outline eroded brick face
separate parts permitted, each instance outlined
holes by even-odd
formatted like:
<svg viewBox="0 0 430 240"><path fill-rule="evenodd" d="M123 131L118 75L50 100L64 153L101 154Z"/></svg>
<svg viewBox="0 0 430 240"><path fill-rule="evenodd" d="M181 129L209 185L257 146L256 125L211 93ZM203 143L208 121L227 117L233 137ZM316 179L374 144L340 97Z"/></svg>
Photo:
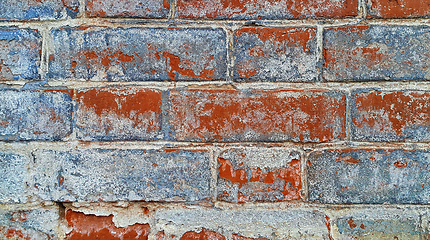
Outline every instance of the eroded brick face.
<svg viewBox="0 0 430 240"><path fill-rule="evenodd" d="M213 1L203 0L179 0L177 4L178 15L180 18L215 19L299 19L308 18L331 17L348 17L356 15L358 10L358 0L353 0L349 1L333 0L312 1L306 0L291 1L289 0L274 1L254 0L217 0Z"/></svg>
<svg viewBox="0 0 430 240"><path fill-rule="evenodd" d="M174 138L178 140L205 141L284 141L307 142L325 142L344 138L345 134L344 126L345 116L345 96L340 92L312 91L250 91L228 90L199 90L170 91L170 97L169 124L172 130Z"/></svg>
<svg viewBox="0 0 430 240"><path fill-rule="evenodd" d="M81 139L90 140L150 140L162 137L161 130L161 110L162 92L150 89L128 88L102 88L100 89L86 89L78 91L77 96L78 108L76 114L79 131L78 135Z"/></svg>
<svg viewBox="0 0 430 240"><path fill-rule="evenodd" d="M261 80L274 81L305 82L317 80L319 74L316 38L316 28L304 28L294 27L292 28L244 28L240 29L234 33L234 56L235 54L234 78L240 80Z"/></svg>
<svg viewBox="0 0 430 240"><path fill-rule="evenodd" d="M86 6L87 14L92 17L132 17L155 18L164 18L168 16L170 9L170 0L124 0L120 1L108 0L86 0Z"/></svg>
<svg viewBox="0 0 430 240"><path fill-rule="evenodd" d="M226 60L227 50L224 30L217 28L130 28L126 29L84 28L69 28L65 29L57 29L52 31L54 41L53 45L54 53L50 56L48 76L52 79L76 79L93 80L124 81L165 80L217 80L226 78Z"/></svg>
<svg viewBox="0 0 430 240"><path fill-rule="evenodd" d="M324 61L323 78L329 81L370 81L393 80L426 80L430 79L428 66L429 56L429 52L430 28L423 26L381 26L373 25L371 26L352 26L327 28L324 32L324 50L323 48Z"/></svg>
<svg viewBox="0 0 430 240"><path fill-rule="evenodd" d="M115 226L112 220L113 216L98 216L89 214L89 215L82 213L69 210L66 215L67 222L71 226L72 230L67 236L67 240L92 240L96 239L115 240L147 240L150 230L149 224L136 224L123 228Z"/></svg>

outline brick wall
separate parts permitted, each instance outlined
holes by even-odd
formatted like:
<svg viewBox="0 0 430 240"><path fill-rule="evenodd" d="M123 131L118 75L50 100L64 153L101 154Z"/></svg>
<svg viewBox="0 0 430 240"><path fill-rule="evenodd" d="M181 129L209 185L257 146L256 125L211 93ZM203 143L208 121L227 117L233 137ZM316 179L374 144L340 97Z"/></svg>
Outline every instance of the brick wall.
<svg viewBox="0 0 430 240"><path fill-rule="evenodd" d="M91 239L116 240L149 239L154 240L183 239L218 240L317 239L428 239L430 235L430 94L430 0L139 0L0 0L0 239Z"/></svg>

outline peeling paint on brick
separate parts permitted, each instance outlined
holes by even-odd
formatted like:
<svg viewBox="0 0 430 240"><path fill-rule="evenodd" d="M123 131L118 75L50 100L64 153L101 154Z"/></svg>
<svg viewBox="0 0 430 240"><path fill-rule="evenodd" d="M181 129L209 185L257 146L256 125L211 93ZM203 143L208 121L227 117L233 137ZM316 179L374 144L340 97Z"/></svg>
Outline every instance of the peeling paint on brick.
<svg viewBox="0 0 430 240"><path fill-rule="evenodd" d="M170 0L124 0L120 1L110 0L86 0L86 9L89 16L94 17L133 17L156 18L164 18L168 16L170 9Z"/></svg>
<svg viewBox="0 0 430 240"><path fill-rule="evenodd" d="M326 150L313 152L309 157L309 165L307 170L308 176L309 201L314 201L324 203L356 203L381 204L385 203L396 204L428 204L430 201L430 185L428 184L430 177L429 167L430 165L430 152L422 150L416 150L408 151L404 150L364 149L344 149L342 150Z"/></svg>
<svg viewBox="0 0 430 240"><path fill-rule="evenodd" d="M8 239L29 240L41 240L56 239L56 232L59 222L58 210L54 206L49 208L28 210L4 210L0 209L0 239L10 240Z"/></svg>
<svg viewBox="0 0 430 240"><path fill-rule="evenodd" d="M345 1L339 0L323 0L319 1L299 0L294 1L288 0L273 1L253 0L212 0L214 1L205 0L201 1L197 0L178 0L177 6L178 16L182 18L217 19L297 19L317 17L347 17L356 15L358 10L358 0Z"/></svg>
<svg viewBox="0 0 430 240"><path fill-rule="evenodd" d="M54 79L69 79L121 81L168 80L214 80L226 78L226 36L222 29L192 29L185 29L173 28L169 29L151 28L105 29L101 28L91 29L65 28L67 29L57 29L52 31L54 42L49 64L49 78Z"/></svg>
<svg viewBox="0 0 430 240"><path fill-rule="evenodd" d="M218 200L232 202L251 202L274 201L284 201L302 199L301 186L301 182L300 153L292 150L284 149L264 149L260 148L256 149L248 148L246 149L232 149L222 152L218 158Z"/></svg>
<svg viewBox="0 0 430 240"><path fill-rule="evenodd" d="M206 235L219 237L217 239L232 239L233 234L248 238L287 239L329 239L329 235L325 223L325 219L323 214L309 210L299 210L295 209L279 210L260 209L246 210L227 210L196 208L188 209L161 209L156 212L156 220L155 229L158 231L164 231L165 239L180 239L184 236L195 236L201 239L212 239L204 237ZM236 236L235 238L240 239Z"/></svg>
<svg viewBox="0 0 430 240"><path fill-rule="evenodd" d="M24 155L4 152L0 152L0 203L14 202L15 203L26 202L29 194L26 186L25 182L29 180L26 167L29 162L30 162L30 158Z"/></svg>
<svg viewBox="0 0 430 240"><path fill-rule="evenodd" d="M65 202L72 201L118 201L122 200L135 201L196 201L210 198L209 183L210 172L209 167L209 156L207 151L175 150L177 151L145 149L90 149L88 150L66 150L62 151L46 150L35 151L34 181L33 186L37 189L37 193L40 199Z"/></svg>
<svg viewBox="0 0 430 240"><path fill-rule="evenodd" d="M20 80L24 79L29 80L36 80L40 78L38 70L41 52L41 37L37 31L33 30L24 30L0 28L0 80ZM0 3L0 10L1 8L1 1Z"/></svg>
<svg viewBox="0 0 430 240"><path fill-rule="evenodd" d="M78 138L85 140L150 140L162 137L161 130L161 110L162 92L150 89L128 88L101 88L99 89L86 89L78 91L77 96L78 108L76 113L78 132Z"/></svg>
<svg viewBox="0 0 430 240"><path fill-rule="evenodd" d="M69 94L58 91L26 91L0 90L0 140L60 140L70 134L71 130L71 115L72 107L71 98Z"/></svg>
<svg viewBox="0 0 430 240"><path fill-rule="evenodd" d="M291 28L242 28L234 33L234 52L235 58L234 75L234 79L253 80L283 81L300 82L305 82L318 80L319 71L318 64L316 32L316 28L303 28L293 27Z"/></svg>
<svg viewBox="0 0 430 240"><path fill-rule="evenodd" d="M430 80L430 71L428 68L430 56L430 28L423 26L374 26L354 26L327 28L324 32L324 66L323 77L329 81L343 81L347 80L358 81L393 80Z"/></svg>
<svg viewBox="0 0 430 240"><path fill-rule="evenodd" d="M51 20L69 18L73 18L77 16L79 8L79 0L25 0L21 1L11 0L2 0L0 3L0 21L5 20Z"/></svg>
<svg viewBox="0 0 430 240"><path fill-rule="evenodd" d="M353 92L351 104L352 128L352 138L359 141L361 140L385 142L410 140L415 142L422 141L430 141L430 106L428 103L430 99L430 93L421 91L378 91L362 89Z"/></svg>
<svg viewBox="0 0 430 240"><path fill-rule="evenodd" d="M344 126L345 116L345 96L340 92L310 91L255 91L221 90L214 89L208 90L198 90L169 91L171 104L169 112L169 123L177 140L206 141L284 141L307 142L325 142L344 138L345 134Z"/></svg>
<svg viewBox="0 0 430 240"><path fill-rule="evenodd" d="M72 230L67 236L67 240L91 240L95 239L116 240L147 240L150 229L149 224L135 224L131 226L124 228L119 228L115 226L112 221L112 216L105 216L87 215L83 213L68 210L66 216L67 221L71 226Z"/></svg>
<svg viewBox="0 0 430 240"><path fill-rule="evenodd" d="M337 230L335 235L336 239L409 239L413 240L424 239L420 227L420 218L417 212L409 209L383 210L384 211L374 209L370 211L362 210L357 210L351 209L348 213L340 217L336 221L336 228Z"/></svg>

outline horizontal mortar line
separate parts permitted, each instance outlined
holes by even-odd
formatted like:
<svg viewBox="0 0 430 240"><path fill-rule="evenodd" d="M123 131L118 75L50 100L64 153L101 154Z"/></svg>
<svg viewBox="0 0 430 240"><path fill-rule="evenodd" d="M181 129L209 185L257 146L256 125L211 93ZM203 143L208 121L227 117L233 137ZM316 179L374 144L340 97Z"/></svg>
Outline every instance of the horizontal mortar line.
<svg viewBox="0 0 430 240"><path fill-rule="evenodd" d="M430 25L430 18L398 18L376 19L354 18L337 18L315 19L293 19L271 20L217 20L195 19L156 19L134 18L78 18L74 19L47 20L43 21L10 21L0 22L0 26L33 27L63 27L68 25L73 26L89 25L96 27L134 27L149 27L154 26L169 27L173 26L178 27L188 27L192 26L199 27L218 27L222 26L227 27L235 27L247 25L280 26L303 26L322 25L323 27L352 25L378 24L389 25Z"/></svg>
<svg viewBox="0 0 430 240"><path fill-rule="evenodd" d="M364 204L340 204L316 203L303 201L285 202L262 202L232 203L220 201L213 202L214 206L204 206L196 205L195 202L157 202L127 201L95 202L67 202L45 201L35 201L37 202L19 203L0 203L0 209L6 210L10 209L14 210L18 209L29 210L33 209L58 207L58 205L62 204L69 208L82 209L91 208L92 210L95 206L101 209L104 208L126 209L131 205L136 205L145 206L153 208L162 207L162 210L173 208L180 208L185 207L207 209L236 210L272 210L305 209L321 208L325 210L330 210L334 211L354 208L355 209L362 209L373 208L390 210L395 209L399 210L404 209L409 210L430 210L430 204L372 204L368 203ZM119 203L125 203L129 206L123 207Z"/></svg>
<svg viewBox="0 0 430 240"><path fill-rule="evenodd" d="M53 88L64 89L68 88L73 89L80 89L106 87L137 87L164 90L172 90L184 88L218 89L233 89L244 90L249 89L254 90L288 90L292 89L305 90L316 90L320 89L345 91L359 89L367 88L385 90L400 90L404 91L411 90L422 91L430 90L430 81L395 81L397 82L381 81L351 82L266 82L241 82L229 80L211 81L120 81L116 82L98 81L49 81L38 81L13 80L9 81L0 81L4 88L14 88L19 89L23 87L27 84L31 84L44 83L43 87L36 87L28 89L45 89Z"/></svg>
<svg viewBox="0 0 430 240"><path fill-rule="evenodd" d="M13 142L7 141L0 141L0 148L6 149L10 147L53 147L71 147L96 148L94 147L107 148L118 146L122 148L128 148L132 149L137 148L143 148L147 147L162 148L216 148L254 147L281 148L293 148L306 151L330 149L338 148L341 149L395 149L430 149L430 142L363 142L351 142L343 141L327 143L305 143L283 142L227 142L223 143L205 142L192 142L170 141L78 141L66 141L62 142L58 141L17 141Z"/></svg>

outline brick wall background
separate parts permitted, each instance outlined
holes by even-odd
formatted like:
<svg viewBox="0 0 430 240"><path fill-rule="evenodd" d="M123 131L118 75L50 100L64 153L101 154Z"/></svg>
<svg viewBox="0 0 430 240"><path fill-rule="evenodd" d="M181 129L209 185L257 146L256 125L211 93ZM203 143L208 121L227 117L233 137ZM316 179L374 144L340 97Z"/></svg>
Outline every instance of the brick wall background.
<svg viewBox="0 0 430 240"><path fill-rule="evenodd" d="M430 84L430 0L218 0L2 0L0 4L0 239L91 239L116 240L147 239L156 240L179 239L221 240L284 239L428 239L430 235Z"/></svg>

